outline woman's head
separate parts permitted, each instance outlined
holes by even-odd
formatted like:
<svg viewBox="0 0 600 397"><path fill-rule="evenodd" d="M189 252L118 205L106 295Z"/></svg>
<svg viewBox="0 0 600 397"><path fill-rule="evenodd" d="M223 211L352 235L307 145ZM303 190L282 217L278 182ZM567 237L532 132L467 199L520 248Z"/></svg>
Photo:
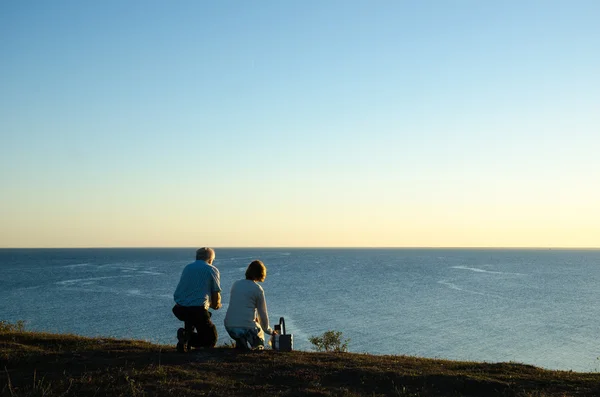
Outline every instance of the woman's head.
<svg viewBox="0 0 600 397"><path fill-rule="evenodd" d="M262 282L265 280L267 272L265 265L259 260L255 260L250 263L245 273L246 279L256 281Z"/></svg>

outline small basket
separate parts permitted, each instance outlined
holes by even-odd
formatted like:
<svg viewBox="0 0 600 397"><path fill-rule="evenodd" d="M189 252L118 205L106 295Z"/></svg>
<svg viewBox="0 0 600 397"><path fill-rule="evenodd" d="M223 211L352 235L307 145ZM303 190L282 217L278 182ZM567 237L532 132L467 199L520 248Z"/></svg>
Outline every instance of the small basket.
<svg viewBox="0 0 600 397"><path fill-rule="evenodd" d="M275 336L275 344L274 349L280 351L289 352L293 350L293 334L286 334L285 321L282 316L279 321L279 327L276 326L275 329L279 328L282 333Z"/></svg>

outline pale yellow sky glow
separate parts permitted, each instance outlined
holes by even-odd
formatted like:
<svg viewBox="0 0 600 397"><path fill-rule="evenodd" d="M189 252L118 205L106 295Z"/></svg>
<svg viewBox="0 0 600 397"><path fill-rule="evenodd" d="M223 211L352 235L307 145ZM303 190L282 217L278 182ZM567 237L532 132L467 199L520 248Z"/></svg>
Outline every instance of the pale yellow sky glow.
<svg viewBox="0 0 600 397"><path fill-rule="evenodd" d="M598 247L600 217L595 198L558 197L538 202L539 197L529 196L487 198L473 193L456 195L445 193L438 197L412 196L398 192L394 195L376 193L360 195L358 191L347 191L347 195L333 192L320 197L296 191L269 198L267 194L240 194L236 197L211 193L211 197L203 197L202 192L183 188L174 195L158 193L135 204L136 196L127 201L95 202L90 198L81 197L69 200L32 201L22 213L2 214L1 240L4 247L87 247L94 246L117 247L190 246L205 245L219 247L241 246L338 247Z"/></svg>

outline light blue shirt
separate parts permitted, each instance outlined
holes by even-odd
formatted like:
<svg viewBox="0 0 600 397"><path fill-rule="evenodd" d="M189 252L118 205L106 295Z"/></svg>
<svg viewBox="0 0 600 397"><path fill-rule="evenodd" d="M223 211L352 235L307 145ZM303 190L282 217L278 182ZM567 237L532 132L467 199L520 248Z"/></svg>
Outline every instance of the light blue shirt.
<svg viewBox="0 0 600 397"><path fill-rule="evenodd" d="M212 293L221 292L220 281L220 274L217 268L202 260L198 260L189 264L183 269L180 280L174 293L174 299L176 303L182 306L202 306L207 310L210 305L210 298Z"/></svg>

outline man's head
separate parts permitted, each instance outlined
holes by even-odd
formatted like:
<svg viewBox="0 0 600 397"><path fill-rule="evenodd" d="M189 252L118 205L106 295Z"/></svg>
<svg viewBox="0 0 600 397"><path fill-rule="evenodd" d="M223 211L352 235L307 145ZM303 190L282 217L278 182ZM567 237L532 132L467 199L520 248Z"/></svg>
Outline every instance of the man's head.
<svg viewBox="0 0 600 397"><path fill-rule="evenodd" d="M253 260L248 267L245 274L247 280L250 280L262 282L265 280L267 271L265 265L259 260Z"/></svg>
<svg viewBox="0 0 600 397"><path fill-rule="evenodd" d="M215 251L211 248L203 247L205 248L201 248L196 251L196 260L201 260L205 261L211 265L215 258Z"/></svg>

